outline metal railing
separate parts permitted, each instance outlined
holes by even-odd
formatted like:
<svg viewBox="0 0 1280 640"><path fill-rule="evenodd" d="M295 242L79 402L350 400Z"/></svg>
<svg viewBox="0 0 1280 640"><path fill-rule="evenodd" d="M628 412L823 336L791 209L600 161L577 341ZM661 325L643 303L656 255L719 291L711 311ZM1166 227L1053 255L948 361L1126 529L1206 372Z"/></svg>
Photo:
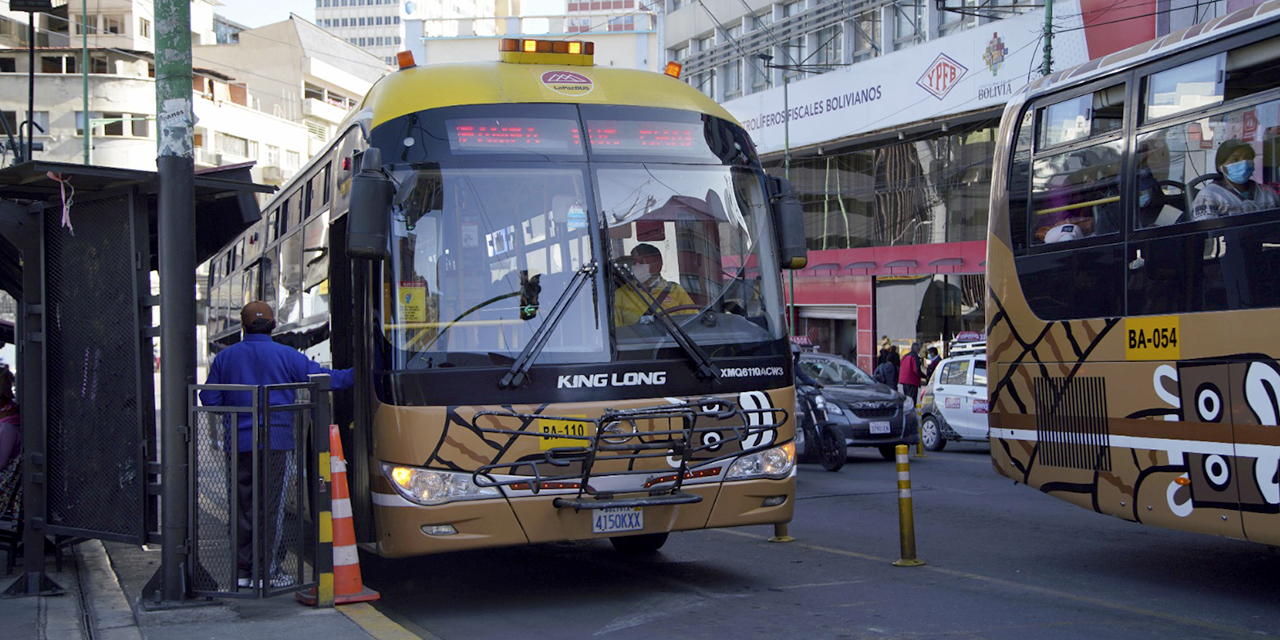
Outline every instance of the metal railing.
<svg viewBox="0 0 1280 640"><path fill-rule="evenodd" d="M317 569L320 519L314 514L328 510L329 492L318 465L328 458L331 416L329 375L313 375L308 383L269 385L190 385L189 543L186 550L190 593L198 596L252 598L269 597L316 586L323 566ZM207 406L200 403L202 394L212 403Z"/></svg>

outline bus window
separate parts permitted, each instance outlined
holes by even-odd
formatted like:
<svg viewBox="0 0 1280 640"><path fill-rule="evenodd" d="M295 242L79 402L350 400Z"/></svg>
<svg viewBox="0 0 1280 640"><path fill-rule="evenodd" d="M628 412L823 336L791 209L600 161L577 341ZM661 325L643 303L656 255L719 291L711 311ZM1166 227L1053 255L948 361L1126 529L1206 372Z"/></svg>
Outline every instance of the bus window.
<svg viewBox="0 0 1280 640"><path fill-rule="evenodd" d="M285 238L280 247L280 274L278 290L279 302L277 309L276 320L279 325L295 323L302 319L301 291L302 281L302 262L303 234L296 233Z"/></svg>
<svg viewBox="0 0 1280 640"><path fill-rule="evenodd" d="M330 202L332 189L331 176L331 163L326 163L323 168L321 174L322 187L321 188L321 199L320 206L326 205Z"/></svg>
<svg viewBox="0 0 1280 640"><path fill-rule="evenodd" d="M1040 149L1118 130L1123 125L1124 85L1115 86L1052 104L1040 109Z"/></svg>
<svg viewBox="0 0 1280 640"><path fill-rule="evenodd" d="M278 299L279 267L278 258L280 249L276 247L266 251L262 263L262 300L273 308L277 308Z"/></svg>
<svg viewBox="0 0 1280 640"><path fill-rule="evenodd" d="M1011 241L1014 252L1020 256L1028 247L1027 232L1029 226L1028 213L1028 203L1031 168L1030 164L1034 134L1034 110L1027 108L1015 134L1016 144L1012 155L1007 185Z"/></svg>
<svg viewBox="0 0 1280 640"><path fill-rule="evenodd" d="M328 276L329 262L328 241L328 221L326 215L322 214L310 221L304 229L303 270L303 317L314 317L328 312Z"/></svg>
<svg viewBox="0 0 1280 640"><path fill-rule="evenodd" d="M1124 142L1118 140L1036 159L1033 166L1032 187L1032 244L1051 244L1116 233L1122 224L1119 175Z"/></svg>
<svg viewBox="0 0 1280 640"><path fill-rule="evenodd" d="M1224 95L1224 73L1226 54L1222 53L1150 75L1144 81L1144 121L1147 121L1222 102Z"/></svg>
<svg viewBox="0 0 1280 640"><path fill-rule="evenodd" d="M278 229L278 209L274 209L266 215L267 241L269 243L273 243L279 238Z"/></svg>
<svg viewBox="0 0 1280 640"><path fill-rule="evenodd" d="M277 229L276 238L284 237L288 231L292 226L290 222L290 198L286 198L282 200L277 221Z"/></svg>

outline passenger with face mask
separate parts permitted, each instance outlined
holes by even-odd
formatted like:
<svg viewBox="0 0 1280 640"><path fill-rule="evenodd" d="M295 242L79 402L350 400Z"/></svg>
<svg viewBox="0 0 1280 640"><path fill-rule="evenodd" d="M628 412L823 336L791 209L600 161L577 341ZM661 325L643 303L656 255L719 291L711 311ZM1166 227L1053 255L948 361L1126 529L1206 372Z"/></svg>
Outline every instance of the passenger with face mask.
<svg viewBox="0 0 1280 640"><path fill-rule="evenodd" d="M635 246L629 254L632 260L631 273L647 292L647 296L633 289L630 284L623 284L616 289L614 311L615 325L638 324L645 316L653 316L659 306L673 315L696 313L698 309L680 283L666 281L662 276L663 260L661 252L653 245L642 243Z"/></svg>
<svg viewBox="0 0 1280 640"><path fill-rule="evenodd" d="M1220 176L1199 192L1192 206L1191 216L1193 220L1208 220L1216 218L1277 208L1280 204L1280 200L1273 191L1251 180L1256 168L1254 161L1256 154L1252 146L1237 139L1232 139L1224 142L1216 151L1215 164Z"/></svg>

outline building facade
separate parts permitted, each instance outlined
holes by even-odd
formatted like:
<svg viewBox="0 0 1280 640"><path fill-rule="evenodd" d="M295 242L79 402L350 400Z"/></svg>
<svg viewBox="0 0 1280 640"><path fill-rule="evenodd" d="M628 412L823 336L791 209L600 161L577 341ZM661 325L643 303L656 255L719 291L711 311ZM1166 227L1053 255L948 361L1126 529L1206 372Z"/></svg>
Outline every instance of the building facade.
<svg viewBox="0 0 1280 640"><path fill-rule="evenodd" d="M985 243L991 164L1001 111L1010 94L1039 75L1044 63L1042 5L1019 0L853 1L668 0L665 29L667 57L683 63L685 80L724 104L750 132L771 173L789 176L804 203L810 267L796 273L789 291L795 305L798 332L822 350L852 357L869 372L882 337L903 348L914 342L945 345L961 331L983 332L985 319ZM1147 0L1117 4L1108 0L1059 0L1054 3L1052 69L1073 66L1237 8L1227 2L1195 3Z"/></svg>

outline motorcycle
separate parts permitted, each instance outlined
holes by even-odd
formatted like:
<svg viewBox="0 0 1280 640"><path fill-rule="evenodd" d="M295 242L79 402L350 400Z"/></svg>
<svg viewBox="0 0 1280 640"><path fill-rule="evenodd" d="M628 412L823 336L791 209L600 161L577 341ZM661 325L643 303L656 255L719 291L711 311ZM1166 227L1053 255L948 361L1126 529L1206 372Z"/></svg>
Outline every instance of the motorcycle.
<svg viewBox="0 0 1280 640"><path fill-rule="evenodd" d="M797 383L796 390L797 411L796 416L796 443L800 462L818 461L826 471L835 472L842 468L847 459L847 449L845 441L834 424L827 419L826 401L817 387Z"/></svg>

